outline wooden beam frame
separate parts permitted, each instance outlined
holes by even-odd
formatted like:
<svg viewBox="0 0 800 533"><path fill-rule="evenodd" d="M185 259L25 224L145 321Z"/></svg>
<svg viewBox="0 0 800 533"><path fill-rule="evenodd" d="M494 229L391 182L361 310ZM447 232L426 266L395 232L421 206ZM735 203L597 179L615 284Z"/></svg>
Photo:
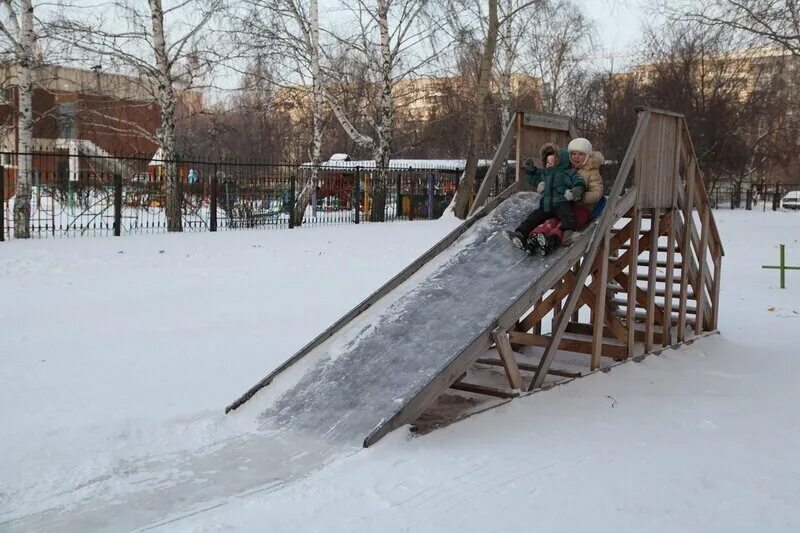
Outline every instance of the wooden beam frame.
<svg viewBox="0 0 800 533"><path fill-rule="evenodd" d="M491 187L491 183L495 178L503 163L507 160L507 156L516 133L517 125L516 120L512 120L509 125L493 158L489 168L484 177L469 212L469 216L472 216L487 200Z"/></svg>
<svg viewBox="0 0 800 533"><path fill-rule="evenodd" d="M653 210L653 216L650 223L651 243L649 251L648 283L646 297L646 323L645 352L649 352L653 350L653 335L655 323L655 317L656 305L655 298L657 267L658 241L660 233L659 228L661 221L661 211L657 208ZM667 285L671 284L670 278L667 278ZM662 324L667 321L663 319Z"/></svg>
<svg viewBox="0 0 800 533"><path fill-rule="evenodd" d="M627 287L627 312L626 316L627 336L626 344L628 357L633 357L635 349L635 318L636 300L638 288L636 272L638 267L639 247L640 238L632 237L630 241L630 246L627 253L629 254L629 275L627 284L621 283L622 287ZM641 224L641 210L635 208L632 221L631 221L634 234L638 236Z"/></svg>
<svg viewBox="0 0 800 533"><path fill-rule="evenodd" d="M499 328L496 328L492 334L498 354L510 386L515 390L521 390L523 387L523 382L507 333Z"/></svg>
<svg viewBox="0 0 800 533"><path fill-rule="evenodd" d="M578 302L580 293L590 272L601 241L612 226L615 219L614 214L629 172L632 167L635 156L645 136L651 115L649 111L645 110L639 115L637 127L609 194L608 205L593 233L585 254L582 266L575 286L568 297L565 310L560 314L553 332L550 338L538 370L528 389L533 390L542 386L549 368L553 360L568 323L570 315Z"/></svg>
<svg viewBox="0 0 800 533"><path fill-rule="evenodd" d="M599 288L596 295L594 311L594 326L590 367L591 371L600 368L600 359L602 354L604 333L605 313L607 303L606 299L606 295L608 280L608 268L610 249L610 235L608 232L604 235L601 253L601 264L598 277Z"/></svg>

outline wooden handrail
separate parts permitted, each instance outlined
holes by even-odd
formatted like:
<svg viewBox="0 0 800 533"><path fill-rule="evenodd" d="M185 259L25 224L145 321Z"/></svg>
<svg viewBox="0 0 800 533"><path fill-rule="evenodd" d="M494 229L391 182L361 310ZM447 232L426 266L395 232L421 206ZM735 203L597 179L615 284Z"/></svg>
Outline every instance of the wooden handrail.
<svg viewBox="0 0 800 533"><path fill-rule="evenodd" d="M709 210L709 221L711 236L709 246L713 242L715 249L710 249L714 258L717 254L724 256L724 250L717 225L713 214L708 203L708 194L702 177L703 175L698 163L696 153L689 132L685 117L683 117L682 124L684 149L688 152L690 159L693 163L699 179L695 179L695 202L699 209L705 210Z"/></svg>

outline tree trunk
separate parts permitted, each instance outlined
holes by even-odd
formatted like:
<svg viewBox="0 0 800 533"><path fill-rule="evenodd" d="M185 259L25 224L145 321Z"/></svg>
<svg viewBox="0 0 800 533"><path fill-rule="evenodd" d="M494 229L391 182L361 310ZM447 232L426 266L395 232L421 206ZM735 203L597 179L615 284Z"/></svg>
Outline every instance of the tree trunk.
<svg viewBox="0 0 800 533"><path fill-rule="evenodd" d="M455 200L454 213L458 218L465 219L468 213L474 190L475 178L477 170L477 147L482 143L484 134L484 118L485 103L488 93L493 61L497 43L498 25L497 0L489 0L489 17L485 47L482 55L477 85L473 105L471 127L467 149L465 170L458 187Z"/></svg>
<svg viewBox="0 0 800 533"><path fill-rule="evenodd" d="M158 75L158 99L161 110L161 125L157 134L164 161L164 177L165 187L167 228L169 232L182 232L182 196L177 169L175 148L176 144L175 131L175 117L176 99L172 82L171 67L167 53L164 29L164 14L160 0L149 0L153 32L153 47Z"/></svg>
<svg viewBox="0 0 800 533"><path fill-rule="evenodd" d="M318 180L321 161L322 133L323 95L319 58L319 35L318 0L311 0L310 6L311 26L310 42L311 46L310 50L313 98L312 103L312 130L311 157L312 169L302 188L295 205L294 211L295 225L302 225L306 209L311 199Z"/></svg>
<svg viewBox="0 0 800 533"><path fill-rule="evenodd" d="M375 157L378 173L373 178L370 221L384 221L387 191L387 181L389 177L387 170L389 165L393 131L394 103L392 92L392 60L388 22L389 0L380 0L378 14L381 48L381 64L382 86L380 101L380 120L377 133L378 137L378 144L376 150Z"/></svg>
<svg viewBox="0 0 800 533"><path fill-rule="evenodd" d="M514 115L511 81L512 70L516 59L516 43L514 42L512 33L513 27L512 19L506 19L501 42L503 62L499 78L499 96L501 108L501 123L500 138L497 143L502 142L502 138L510 124ZM501 182L503 187L508 186L508 167L506 154L501 154L505 159L499 173ZM513 0L505 0L505 17L509 17L513 10Z"/></svg>
<svg viewBox="0 0 800 533"><path fill-rule="evenodd" d="M19 153L18 158L17 181L14 205L14 238L30 238L31 201L32 175L32 158L30 153L33 149L33 112L32 105L35 35L33 25L33 11L32 0L22 0L21 7L20 42L18 64L18 112L19 120L18 125Z"/></svg>

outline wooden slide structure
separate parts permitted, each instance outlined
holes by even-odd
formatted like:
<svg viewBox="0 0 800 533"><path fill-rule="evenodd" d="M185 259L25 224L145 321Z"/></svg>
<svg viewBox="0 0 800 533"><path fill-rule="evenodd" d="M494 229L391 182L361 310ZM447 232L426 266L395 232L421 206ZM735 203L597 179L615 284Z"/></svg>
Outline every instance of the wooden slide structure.
<svg viewBox="0 0 800 533"><path fill-rule="evenodd" d="M724 253L684 116L670 112L644 108L638 110L637 127L609 192L606 208L570 247L561 247L547 257L530 256L512 246L502 235L502 229L516 226L537 203L539 195L525 189L521 160L536 154L546 140L565 145L576 133L568 117L521 111L508 129L475 198L469 218L445 238L227 407L228 413L246 404L254 405L267 425L296 430L327 440L355 440L367 447L401 425L435 425L597 370L621 361L687 342L717 330L721 264ZM514 146L518 180L494 198L489 198L491 183Z"/></svg>

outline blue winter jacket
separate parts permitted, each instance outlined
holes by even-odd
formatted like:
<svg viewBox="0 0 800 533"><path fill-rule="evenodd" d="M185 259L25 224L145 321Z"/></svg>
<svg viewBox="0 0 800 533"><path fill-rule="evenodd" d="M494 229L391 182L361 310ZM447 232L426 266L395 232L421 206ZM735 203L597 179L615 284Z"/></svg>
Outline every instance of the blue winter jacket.
<svg viewBox="0 0 800 533"><path fill-rule="evenodd" d="M540 201L540 208L546 211L552 211L558 205L569 201L563 196L568 189L579 188L581 194L586 190L586 183L570 166L569 153L564 147L557 151L559 158L555 167L541 169L535 168L526 172L526 181L536 189L542 180L545 185ZM542 147L542 154L549 148L558 148L549 143ZM545 164L544 157L542 163Z"/></svg>

